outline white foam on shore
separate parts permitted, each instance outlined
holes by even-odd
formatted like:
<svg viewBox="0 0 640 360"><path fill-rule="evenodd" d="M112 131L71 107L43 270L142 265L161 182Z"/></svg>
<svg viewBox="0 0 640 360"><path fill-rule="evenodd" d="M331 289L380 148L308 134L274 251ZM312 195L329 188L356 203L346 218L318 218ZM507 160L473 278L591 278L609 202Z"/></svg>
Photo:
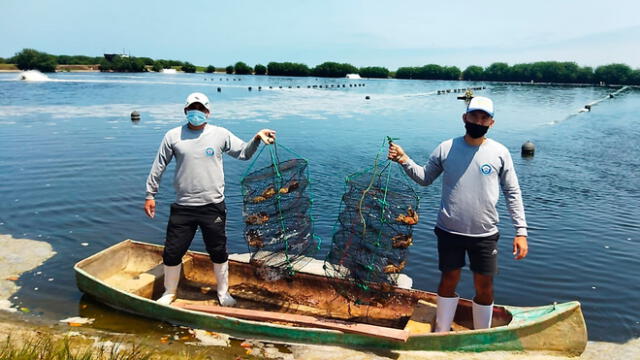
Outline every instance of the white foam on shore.
<svg viewBox="0 0 640 360"><path fill-rule="evenodd" d="M84 325L91 324L93 323L95 319L91 318L77 317L68 317L70 318L63 319L58 322L60 322L70 324L79 324Z"/></svg>
<svg viewBox="0 0 640 360"><path fill-rule="evenodd" d="M226 334L204 330L198 329L194 329L189 331L197 338L198 342L191 342L187 344L210 346L229 347L230 343L230 336Z"/></svg>
<svg viewBox="0 0 640 360"><path fill-rule="evenodd" d="M14 238L10 235L0 235L0 246L3 250L0 254L0 310L13 311L12 305L9 300L10 296L19 290L19 288L14 281L8 279L14 279L18 277L23 273L31 270L39 266L45 261L56 254L49 243L27 239L18 239Z"/></svg>

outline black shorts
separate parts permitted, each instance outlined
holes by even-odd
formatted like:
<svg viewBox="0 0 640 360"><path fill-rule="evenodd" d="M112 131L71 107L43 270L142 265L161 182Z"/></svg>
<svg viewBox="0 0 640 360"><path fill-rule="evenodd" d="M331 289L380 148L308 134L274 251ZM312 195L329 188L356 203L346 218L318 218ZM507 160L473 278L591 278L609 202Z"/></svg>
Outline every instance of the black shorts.
<svg viewBox="0 0 640 360"><path fill-rule="evenodd" d="M495 275L498 269L497 264L497 257L498 253L497 244L499 237L499 233L484 237L472 237L454 234L445 231L435 226L434 231L438 239L439 269L443 272L459 269L465 266L465 253L469 256L470 267L471 271L484 275Z"/></svg>
<svg viewBox="0 0 640 360"><path fill-rule="evenodd" d="M165 265L172 266L180 264L194 237L198 226L201 229L206 249L211 259L215 263L223 263L227 261L228 257L226 246L227 239L225 230L226 218L226 207L224 201L217 204L213 203L202 206L186 206L175 204L171 205L169 221L167 227L165 246L163 254L163 261Z"/></svg>

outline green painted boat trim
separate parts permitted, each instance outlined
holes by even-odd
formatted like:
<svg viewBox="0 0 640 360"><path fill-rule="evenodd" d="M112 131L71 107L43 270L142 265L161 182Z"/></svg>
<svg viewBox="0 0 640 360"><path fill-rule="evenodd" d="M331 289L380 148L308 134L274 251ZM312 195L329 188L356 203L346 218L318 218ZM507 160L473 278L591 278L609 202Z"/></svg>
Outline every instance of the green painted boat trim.
<svg viewBox="0 0 640 360"><path fill-rule="evenodd" d="M145 317L166 321L174 324L223 332L239 338L253 338L283 342L341 345L360 348L398 350L463 351L473 352L492 351L537 351L558 353L574 356L581 354L586 346L587 336L586 326L580 307L580 303L576 301L537 307L526 307L504 306L514 316L508 325L481 330L470 330L410 336L406 343L395 341L325 329L291 326L240 319L219 315L193 311L159 304L152 300L114 288L79 267L82 261L74 266L77 284L81 291L114 308ZM126 240L116 246L126 243L150 246L160 246L130 240ZM90 257L91 258L104 254L110 247Z"/></svg>

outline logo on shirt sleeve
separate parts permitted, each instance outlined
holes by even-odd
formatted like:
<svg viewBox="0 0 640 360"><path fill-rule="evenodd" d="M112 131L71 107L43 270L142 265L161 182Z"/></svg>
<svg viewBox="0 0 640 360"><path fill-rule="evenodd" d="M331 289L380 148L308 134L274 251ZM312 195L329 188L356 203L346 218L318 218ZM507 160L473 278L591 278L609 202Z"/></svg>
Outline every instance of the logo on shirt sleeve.
<svg viewBox="0 0 640 360"><path fill-rule="evenodd" d="M206 156L213 156L215 153L214 149L212 147L208 147L205 151Z"/></svg>
<svg viewBox="0 0 640 360"><path fill-rule="evenodd" d="M488 164L484 164L480 166L480 171L485 175L489 175L492 171L492 167Z"/></svg>

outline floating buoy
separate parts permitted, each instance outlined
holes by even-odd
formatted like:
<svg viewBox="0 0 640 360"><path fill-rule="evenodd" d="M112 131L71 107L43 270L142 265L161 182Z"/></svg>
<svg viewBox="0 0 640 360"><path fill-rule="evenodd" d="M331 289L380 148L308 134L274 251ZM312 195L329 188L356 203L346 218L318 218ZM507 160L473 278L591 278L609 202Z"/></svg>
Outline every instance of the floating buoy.
<svg viewBox="0 0 640 360"><path fill-rule="evenodd" d="M219 86L217 89L217 92L221 92L221 88Z"/></svg>
<svg viewBox="0 0 640 360"><path fill-rule="evenodd" d="M535 145L530 141L528 141L524 143L521 148L521 156L524 157L533 157L535 152Z"/></svg>
<svg viewBox="0 0 640 360"><path fill-rule="evenodd" d="M252 87L250 85L248 88L249 91L252 91Z"/></svg>
<svg viewBox="0 0 640 360"><path fill-rule="evenodd" d="M140 113L137 111L133 111L131 114L131 120L135 122L140 120Z"/></svg>
<svg viewBox="0 0 640 360"><path fill-rule="evenodd" d="M258 89L258 91L261 91L261 86L259 86Z"/></svg>
<svg viewBox="0 0 640 360"><path fill-rule="evenodd" d="M370 100L370 96L365 96L365 100Z"/></svg>

